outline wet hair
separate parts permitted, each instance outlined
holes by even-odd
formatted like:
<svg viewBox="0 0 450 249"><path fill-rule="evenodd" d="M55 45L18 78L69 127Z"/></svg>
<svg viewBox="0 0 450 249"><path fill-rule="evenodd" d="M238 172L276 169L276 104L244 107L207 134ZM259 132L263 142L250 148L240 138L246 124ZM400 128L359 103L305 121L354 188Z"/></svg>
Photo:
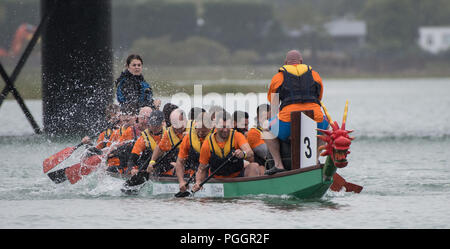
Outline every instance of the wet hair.
<svg viewBox="0 0 450 249"><path fill-rule="evenodd" d="M242 119L243 118L247 119L249 118L249 114L247 112L241 111L235 111L233 114L233 121L237 122L237 121Z"/></svg>
<svg viewBox="0 0 450 249"><path fill-rule="evenodd" d="M211 120L212 119L216 118L215 117L215 114L219 112L226 112L226 110L222 107L215 105L213 106L211 106L208 112L210 113Z"/></svg>
<svg viewBox="0 0 450 249"><path fill-rule="evenodd" d="M220 120L227 121L227 120L231 120L231 116L228 112L224 111L220 111L222 112L217 112L215 117L216 119L216 123L217 127L221 127L222 125L223 124L219 123Z"/></svg>
<svg viewBox="0 0 450 249"><path fill-rule="evenodd" d="M201 113L203 113L207 111L203 108L197 107L192 107L190 111L189 110L189 115L188 115L190 120L194 120L196 117L197 116Z"/></svg>
<svg viewBox="0 0 450 249"><path fill-rule="evenodd" d="M128 67L130 64L132 60L137 59L135 60L140 60L143 65L143 61L140 55L134 54L132 54L128 56L126 60L126 66Z"/></svg>
<svg viewBox="0 0 450 249"><path fill-rule="evenodd" d="M198 127L201 122L202 126L209 128L212 128L211 123L212 123L209 112L204 111L206 112L201 112L196 116L194 120L195 120L195 126Z"/></svg>
<svg viewBox="0 0 450 249"><path fill-rule="evenodd" d="M163 109L164 119L167 127L170 127L171 125L170 119L170 115L172 112L174 110L178 108L178 106L171 103L168 103L164 105Z"/></svg>
<svg viewBox="0 0 450 249"><path fill-rule="evenodd" d="M263 111L270 112L270 105L268 104L262 104L258 106L257 109L257 118L259 118L260 112Z"/></svg>

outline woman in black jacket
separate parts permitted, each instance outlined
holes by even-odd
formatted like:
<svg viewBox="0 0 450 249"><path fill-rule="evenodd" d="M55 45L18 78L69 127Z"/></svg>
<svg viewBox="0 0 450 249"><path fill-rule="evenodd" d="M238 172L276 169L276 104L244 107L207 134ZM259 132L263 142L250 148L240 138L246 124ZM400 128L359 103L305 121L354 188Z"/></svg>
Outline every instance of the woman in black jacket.
<svg viewBox="0 0 450 249"><path fill-rule="evenodd" d="M153 109L155 109L152 89L149 83L146 82L142 74L143 62L142 58L138 55L132 54L127 57L126 63L126 68L121 74L115 82L117 99L121 107L128 110L132 112L137 112L141 107L145 106L149 106Z"/></svg>

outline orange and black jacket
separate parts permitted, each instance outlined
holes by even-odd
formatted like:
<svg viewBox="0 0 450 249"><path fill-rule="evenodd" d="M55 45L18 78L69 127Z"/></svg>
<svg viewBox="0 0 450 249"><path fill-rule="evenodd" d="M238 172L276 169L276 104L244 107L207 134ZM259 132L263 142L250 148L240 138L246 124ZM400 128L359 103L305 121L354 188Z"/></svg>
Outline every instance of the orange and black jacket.
<svg viewBox="0 0 450 249"><path fill-rule="evenodd" d="M162 132L158 134L153 134L147 129L142 131L140 137L136 141L132 149L130 157L128 160L128 168L139 168L143 167L144 162L149 158L151 158L154 150L160 141L162 136Z"/></svg>
<svg viewBox="0 0 450 249"><path fill-rule="evenodd" d="M319 97L321 92L321 85L316 83L313 76L312 71L310 66L307 66L306 72L300 75L296 72L292 72L289 67L295 67L291 65L286 65L281 67L279 71L283 73L283 82L277 90L279 97L281 101L280 110L282 110L285 106L296 103L315 103L320 105Z"/></svg>
<svg viewBox="0 0 450 249"><path fill-rule="evenodd" d="M211 156L209 160L210 172L214 171L228 159L235 150L236 145L235 144L235 139L234 139L236 131L232 129L223 149L219 146L215 138L215 134L214 133L208 137L208 140L211 152ZM223 168L216 173L216 176L229 176L236 172L240 172L243 168L244 164L243 159L237 159L229 162L227 166Z"/></svg>
<svg viewBox="0 0 450 249"><path fill-rule="evenodd" d="M131 151L136 140L138 139L139 135L138 135L135 127L132 126L125 129L122 126L117 133L113 135L111 139L114 139L114 141L110 141L109 146L113 142L117 141L120 145L113 151L112 151L108 157L108 166L118 166L121 168L126 168Z"/></svg>
<svg viewBox="0 0 450 249"><path fill-rule="evenodd" d="M206 136L206 138L199 138L196 131L194 127L192 127L187 135L183 139L182 143L180 145L179 149L178 158L185 159L185 175L192 175L197 169L199 165L199 160L201 149L203 142L207 139L209 135Z"/></svg>
<svg viewBox="0 0 450 249"><path fill-rule="evenodd" d="M108 142L110 139L113 133L113 129L109 128L108 129L102 132L99 136L96 143L96 148L98 149L102 149L106 147Z"/></svg>

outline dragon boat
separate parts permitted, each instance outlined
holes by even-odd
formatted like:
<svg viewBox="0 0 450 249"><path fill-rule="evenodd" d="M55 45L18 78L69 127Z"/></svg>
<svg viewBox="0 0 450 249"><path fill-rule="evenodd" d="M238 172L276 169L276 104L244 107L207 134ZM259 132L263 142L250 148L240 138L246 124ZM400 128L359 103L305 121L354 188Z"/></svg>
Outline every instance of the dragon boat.
<svg viewBox="0 0 450 249"><path fill-rule="evenodd" d="M221 178L212 178L204 184L202 189L192 194L197 197L237 197L257 195L283 195L294 196L301 199L320 198L330 189L338 191L345 186L347 191L361 192L360 186L348 183L336 173L337 168L347 167L347 157L352 138L347 134L353 131L345 131L345 122L347 114L348 103L346 103L343 122L341 127L332 120L325 108L324 109L333 130L325 130L316 129L316 122L311 119L313 111L299 112L292 112L291 117L291 125L290 162L291 170L277 173L273 175L268 175L253 177ZM179 194L179 181L174 177L149 176L148 183L145 187L141 186L134 186L127 189L131 192L147 191L152 196ZM317 154L321 151L321 156L327 156L325 163L319 163ZM317 146L319 140L325 141L325 145ZM317 135L318 130L324 135Z"/></svg>
<svg viewBox="0 0 450 249"><path fill-rule="evenodd" d="M363 187L347 182L336 173L337 168L347 167L347 156L350 152L349 148L353 139L349 134L353 131L345 130L345 125L348 107L348 101L345 106L344 115L341 127L332 120L326 108L322 105L332 129L328 130L316 129L316 122L311 119L313 111L295 112L291 113L291 136L289 150L289 163L285 164L290 170L274 174L254 177L220 178L212 178L203 184L202 189L193 195L197 197L237 197L257 195L288 195L303 199L320 198L329 190L340 191L344 186L347 192L351 191L359 193ZM137 193L145 191L152 195L159 196L179 194L179 184L176 177L150 176L138 185L126 186L122 191L126 193ZM77 182L96 169L102 160L98 157L93 157L86 162L48 174L50 178L56 183L68 180L73 184ZM110 173L111 176L130 180L129 176ZM325 163L319 163L318 154L326 157ZM325 145L317 146L319 141L323 141ZM317 135L317 131L321 131L322 135Z"/></svg>
<svg viewBox="0 0 450 249"><path fill-rule="evenodd" d="M282 172L270 176L229 178L213 179L204 184L202 189L193 195L197 197L236 197L258 195L290 195L305 199L322 197L332 184L332 180L327 180L322 177L324 172L324 164ZM173 196L179 192L179 185L177 179L173 177L151 177L149 186L147 191L152 195L168 195Z"/></svg>

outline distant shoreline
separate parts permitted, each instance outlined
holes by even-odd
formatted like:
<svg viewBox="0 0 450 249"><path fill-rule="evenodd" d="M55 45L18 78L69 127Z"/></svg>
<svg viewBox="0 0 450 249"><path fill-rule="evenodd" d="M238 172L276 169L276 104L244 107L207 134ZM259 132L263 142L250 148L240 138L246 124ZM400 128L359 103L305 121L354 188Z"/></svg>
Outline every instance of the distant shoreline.
<svg viewBox="0 0 450 249"><path fill-rule="evenodd" d="M243 93L254 92L267 92L267 87L273 75L277 72L279 65L268 65L216 66L187 66L183 67L173 66L155 66L149 65L144 68L144 75L146 80L154 84L154 90L156 95L165 95L183 91L189 94L193 94L193 89L192 84L197 84L206 81L214 81L218 84L205 84L203 87L203 93L215 92L219 93L236 92L236 89ZM441 65L433 67L426 67L422 70L413 69L409 69L393 72L366 72L352 68L342 68L330 69L330 67L316 68L312 67L320 73L325 85L327 80L364 79L379 79L388 78L399 79L410 78L414 79L427 78L450 78L450 74L449 65ZM41 69L38 67L25 67L15 84L16 88L24 99L41 99ZM114 72L114 79L118 76L122 68L117 66L113 66ZM261 83L249 84L242 85L238 81L261 81ZM6 99L13 99L11 92ZM13 69L8 67L5 69L9 72ZM1 85L6 86L3 82Z"/></svg>

